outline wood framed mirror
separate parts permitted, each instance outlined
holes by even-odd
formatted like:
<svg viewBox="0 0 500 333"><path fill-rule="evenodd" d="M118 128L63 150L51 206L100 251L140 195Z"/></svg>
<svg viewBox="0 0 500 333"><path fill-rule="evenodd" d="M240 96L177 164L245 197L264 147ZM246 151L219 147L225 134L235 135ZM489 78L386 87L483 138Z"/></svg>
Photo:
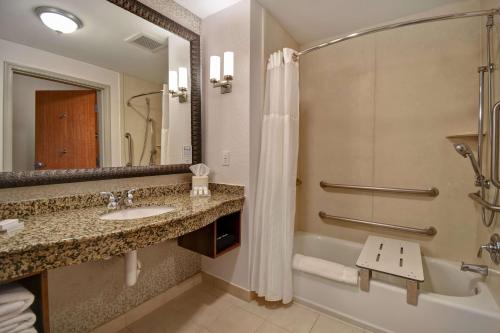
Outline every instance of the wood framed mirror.
<svg viewBox="0 0 500 333"><path fill-rule="evenodd" d="M53 6L78 17L82 24L73 34L53 31L44 25L36 9L39 4L36 0L0 3L0 51L3 99L0 105L1 132L0 139L0 188L181 173L187 173L191 164L200 163L202 154L201 129L201 107L200 36L192 31L136 0L45 1L44 6Z"/></svg>

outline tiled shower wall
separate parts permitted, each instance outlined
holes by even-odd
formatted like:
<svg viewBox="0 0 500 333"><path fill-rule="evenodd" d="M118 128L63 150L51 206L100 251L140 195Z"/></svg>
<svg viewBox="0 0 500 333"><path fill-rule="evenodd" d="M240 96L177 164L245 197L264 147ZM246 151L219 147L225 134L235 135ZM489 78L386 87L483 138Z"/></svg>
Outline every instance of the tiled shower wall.
<svg viewBox="0 0 500 333"><path fill-rule="evenodd" d="M484 65L482 43L485 20L474 18L419 25L376 34L345 42L301 57L300 68L301 115L300 131L299 176L303 182L298 189L297 225L299 229L363 243L369 233L419 241L426 255L456 260L476 260L477 243L485 240L478 233L485 233L479 219L479 210L466 195L476 190L470 163L454 151L452 143L457 141L446 137L452 135L477 132L478 66ZM437 199L397 195L366 194L351 192L327 192L318 187L321 180L337 183L417 188L437 187L440 193ZM317 214L321 210L333 215L418 227L435 226L439 233L434 237L417 236L321 220ZM467 1L436 9L421 16L464 11L496 6L493 2ZM465 141L474 148L477 141L469 139Z"/></svg>

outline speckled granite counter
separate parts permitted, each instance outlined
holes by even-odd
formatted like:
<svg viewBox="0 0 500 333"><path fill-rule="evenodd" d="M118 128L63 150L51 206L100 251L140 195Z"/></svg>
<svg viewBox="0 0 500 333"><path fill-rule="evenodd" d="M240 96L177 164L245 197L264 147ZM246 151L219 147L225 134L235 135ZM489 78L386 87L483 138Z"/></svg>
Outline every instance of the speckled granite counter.
<svg viewBox="0 0 500 333"><path fill-rule="evenodd" d="M214 222L217 218L241 210L244 202L244 187L215 184L211 184L212 197L191 199L189 193L190 184L174 185L138 189L134 206L167 205L173 207L175 211L152 217L133 220L104 221L98 217L106 211L103 200L98 194L92 194L17 202L0 202L0 218L19 217L25 224L25 230L10 236L0 233L0 282L49 269L90 261L100 260L154 244L186 234Z"/></svg>

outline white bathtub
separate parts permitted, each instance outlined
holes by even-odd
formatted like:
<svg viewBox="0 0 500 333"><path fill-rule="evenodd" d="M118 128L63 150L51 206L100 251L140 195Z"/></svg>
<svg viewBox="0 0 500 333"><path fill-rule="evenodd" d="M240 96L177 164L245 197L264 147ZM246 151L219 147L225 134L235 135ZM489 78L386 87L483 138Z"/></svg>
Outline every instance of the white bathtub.
<svg viewBox="0 0 500 333"><path fill-rule="evenodd" d="M411 333L500 333L500 307L496 302L489 287L490 281L486 282L480 278L478 274L461 272L459 263L432 258L424 257L425 282L422 284L417 306L407 305L406 300L406 291L401 280L375 274L371 282L369 292L360 291L358 287L339 283L302 272L294 271L294 296L296 301L355 323L376 332ZM353 267L361 251L362 244L301 232L295 234L294 252L329 260ZM500 279L498 272L492 271L488 279Z"/></svg>

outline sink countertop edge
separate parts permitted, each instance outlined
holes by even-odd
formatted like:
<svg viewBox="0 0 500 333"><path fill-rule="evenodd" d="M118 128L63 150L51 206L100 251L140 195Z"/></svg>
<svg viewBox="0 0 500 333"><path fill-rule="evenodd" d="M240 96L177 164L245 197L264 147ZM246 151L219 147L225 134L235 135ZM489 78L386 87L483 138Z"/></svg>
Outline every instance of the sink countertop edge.
<svg viewBox="0 0 500 333"><path fill-rule="evenodd" d="M81 263L106 259L110 257L120 255L130 251L149 246L168 240L173 239L203 227L213 222L220 217L242 210L245 199L243 195L233 194L210 207L193 212L189 212L172 218L166 213L155 217L156 221L147 224L121 230L117 230L87 237L72 238L62 239L56 242L34 243L26 247L20 247L11 251L0 251L0 283L46 270Z"/></svg>

